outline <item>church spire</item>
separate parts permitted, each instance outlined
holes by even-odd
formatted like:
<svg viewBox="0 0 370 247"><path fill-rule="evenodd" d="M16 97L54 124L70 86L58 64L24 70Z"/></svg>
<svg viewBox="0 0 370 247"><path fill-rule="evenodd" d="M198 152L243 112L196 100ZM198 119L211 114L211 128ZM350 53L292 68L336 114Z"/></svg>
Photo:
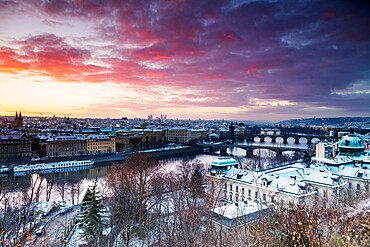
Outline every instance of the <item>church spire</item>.
<svg viewBox="0 0 370 247"><path fill-rule="evenodd" d="M18 118L18 114L16 110L16 114L15 117Z"/></svg>

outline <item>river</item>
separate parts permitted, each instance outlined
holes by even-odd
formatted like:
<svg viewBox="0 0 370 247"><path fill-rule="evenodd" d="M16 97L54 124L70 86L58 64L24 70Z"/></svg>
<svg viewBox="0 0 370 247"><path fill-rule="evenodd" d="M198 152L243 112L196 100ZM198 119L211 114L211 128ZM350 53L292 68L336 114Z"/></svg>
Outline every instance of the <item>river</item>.
<svg viewBox="0 0 370 247"><path fill-rule="evenodd" d="M43 183L45 184L52 180L55 181L55 185L72 182L81 184L81 195L83 195L88 186L96 179L98 179L99 183L103 185L107 174L110 172L112 163L102 163L97 166L65 172L55 172L47 174L27 174L20 176L15 176L12 174L0 174L0 185L3 187L10 188L11 192L14 196L20 196L23 191L29 191L31 186L32 181L39 181L43 179ZM207 168L219 155L217 152L213 154L193 154L183 155L160 159L159 162L162 167L165 171L175 171L182 160L200 160ZM228 153L240 160L248 163L253 161L255 162L259 162L262 168L267 165L274 159L275 153L268 150L254 150L254 153L258 158L246 158L245 150L238 148L228 148ZM300 147L307 147L307 143L294 144L294 140L288 140L288 144L284 145L281 143L272 143L267 140L267 141L260 145L269 146ZM59 186L54 186L51 195L50 200L55 201L61 200L61 195L57 187ZM43 191L40 196L40 200L44 200L45 196L45 192ZM66 201L69 197L67 192L65 194ZM251 145L259 145L259 142L255 142ZM70 188L67 186L66 192ZM291 154L288 151L287 154ZM80 201L83 198L79 198Z"/></svg>

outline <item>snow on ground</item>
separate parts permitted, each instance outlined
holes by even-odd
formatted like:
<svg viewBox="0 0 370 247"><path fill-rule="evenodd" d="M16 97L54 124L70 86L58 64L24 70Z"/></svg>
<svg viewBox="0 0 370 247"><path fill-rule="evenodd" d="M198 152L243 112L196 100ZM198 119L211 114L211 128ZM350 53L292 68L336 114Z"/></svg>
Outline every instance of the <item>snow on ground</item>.
<svg viewBox="0 0 370 247"><path fill-rule="evenodd" d="M368 198L366 199L361 201L356 204L356 206L352 207L349 208L349 211L347 215L348 218L352 218L357 216L363 213L369 213L370 211L370 198Z"/></svg>
<svg viewBox="0 0 370 247"><path fill-rule="evenodd" d="M86 241L85 240L86 238L82 236L82 234L83 230L76 225L73 229L72 232L73 232L72 235L69 240L66 246L67 247L75 247L83 245L86 245Z"/></svg>
<svg viewBox="0 0 370 247"><path fill-rule="evenodd" d="M35 211L42 211L43 215L47 215L52 209L54 205L54 202L52 201L48 201L50 202L40 202L36 203L35 207Z"/></svg>

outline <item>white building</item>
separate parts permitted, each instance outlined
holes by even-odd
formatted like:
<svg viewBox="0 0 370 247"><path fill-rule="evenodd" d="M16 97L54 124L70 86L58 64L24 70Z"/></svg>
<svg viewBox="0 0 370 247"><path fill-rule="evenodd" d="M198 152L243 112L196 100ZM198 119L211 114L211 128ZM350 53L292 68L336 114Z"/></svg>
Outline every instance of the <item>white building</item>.
<svg viewBox="0 0 370 247"><path fill-rule="evenodd" d="M219 199L219 204L222 205L247 201L253 201L263 203L275 203L277 202L299 204L313 204L316 196L329 200L336 197L340 194L342 188L345 184L343 180L337 175L333 174L331 170L324 166L306 168L301 164L298 163L262 171L251 171L238 168L238 163L233 158L219 158L211 164L212 166L207 174L207 184L209 187L208 191L212 193L214 197Z"/></svg>
<svg viewBox="0 0 370 247"><path fill-rule="evenodd" d="M324 142L320 142L316 144L316 157L319 158L330 158L332 156L333 152L333 143Z"/></svg>
<svg viewBox="0 0 370 247"><path fill-rule="evenodd" d="M369 151L365 149L364 141L356 135L354 133L352 129L350 134L344 137L338 144L339 154L332 159L315 157L313 160L316 164L325 166L332 171L332 173L337 175L341 177L346 183L346 187L351 193L350 194L358 195L369 192L370 174L370 158Z"/></svg>

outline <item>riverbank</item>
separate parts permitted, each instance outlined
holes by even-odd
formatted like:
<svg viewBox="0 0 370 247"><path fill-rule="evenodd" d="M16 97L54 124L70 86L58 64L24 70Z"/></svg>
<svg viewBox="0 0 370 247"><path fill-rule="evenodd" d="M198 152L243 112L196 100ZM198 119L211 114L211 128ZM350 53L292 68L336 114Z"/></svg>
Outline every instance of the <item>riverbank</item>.
<svg viewBox="0 0 370 247"><path fill-rule="evenodd" d="M66 157L48 158L37 161L23 161L6 164L7 165L20 165L27 164L44 163L57 162L79 160L93 160L95 165L103 164L109 162L122 162L129 156L136 152L131 152L127 153L119 154L120 153L102 154L86 155L80 156ZM194 146L195 147L189 146L176 146L174 147L167 147L147 150L139 151L139 153L145 153L151 155L155 158L163 158L178 155L194 153L200 153L201 150L200 147Z"/></svg>

